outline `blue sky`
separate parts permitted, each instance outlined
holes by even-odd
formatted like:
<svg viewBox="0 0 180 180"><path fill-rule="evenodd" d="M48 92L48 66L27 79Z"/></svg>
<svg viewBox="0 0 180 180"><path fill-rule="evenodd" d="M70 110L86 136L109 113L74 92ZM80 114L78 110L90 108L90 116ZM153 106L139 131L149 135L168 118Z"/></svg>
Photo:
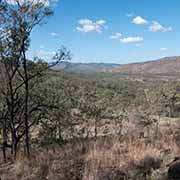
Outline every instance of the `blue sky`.
<svg viewBox="0 0 180 180"><path fill-rule="evenodd" d="M72 62L102 62L117 63L121 64L155 59L166 56L171 56L180 55L180 0L59 0L53 7L55 15L46 20L46 24L35 29L31 36L31 47L29 53L29 57L40 56L48 60L62 44L72 51L73 57Z"/></svg>

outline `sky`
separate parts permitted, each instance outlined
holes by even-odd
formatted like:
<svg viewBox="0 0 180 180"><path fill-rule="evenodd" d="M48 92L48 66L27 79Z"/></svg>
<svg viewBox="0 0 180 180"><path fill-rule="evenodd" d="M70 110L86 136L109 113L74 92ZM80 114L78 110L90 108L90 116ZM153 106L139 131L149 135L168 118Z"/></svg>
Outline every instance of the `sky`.
<svg viewBox="0 0 180 180"><path fill-rule="evenodd" d="M136 62L140 62L148 60L152 60L167 56L175 56L180 55L180 0L58 0L53 0L57 2L53 4L54 15L46 20L44 24L34 29L31 35L31 46L28 55L31 58L35 56L39 56L47 60L51 60L51 58L57 49L62 45L70 49L73 55L72 62L80 62L85 63L94 62L115 63L122 64Z"/></svg>

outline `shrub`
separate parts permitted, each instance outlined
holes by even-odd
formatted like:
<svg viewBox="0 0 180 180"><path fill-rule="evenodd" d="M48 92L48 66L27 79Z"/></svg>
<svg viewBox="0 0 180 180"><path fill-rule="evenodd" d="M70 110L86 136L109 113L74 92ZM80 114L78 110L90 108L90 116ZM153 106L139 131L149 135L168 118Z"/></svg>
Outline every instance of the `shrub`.
<svg viewBox="0 0 180 180"><path fill-rule="evenodd" d="M127 174L122 170L117 168L105 168L103 169L99 169L98 173L97 177L98 175L98 180L127 180L129 179Z"/></svg>
<svg viewBox="0 0 180 180"><path fill-rule="evenodd" d="M136 166L137 170L137 176L140 176L143 180L143 178L146 179L147 179L148 176L151 176L152 171L155 170L159 169L160 168L163 161L159 157L150 155L145 155L143 159L142 158L139 162L138 161Z"/></svg>

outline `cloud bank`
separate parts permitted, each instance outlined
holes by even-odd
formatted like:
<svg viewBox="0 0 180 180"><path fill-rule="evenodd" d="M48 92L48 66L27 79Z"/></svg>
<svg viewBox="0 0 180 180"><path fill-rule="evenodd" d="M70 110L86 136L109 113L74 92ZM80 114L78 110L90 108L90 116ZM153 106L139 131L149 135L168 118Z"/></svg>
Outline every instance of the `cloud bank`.
<svg viewBox="0 0 180 180"><path fill-rule="evenodd" d="M28 2L33 2L34 4L41 3L45 5L45 6L49 6L51 2L52 3L55 3L59 1L60 0L18 0L20 4L22 4ZM15 0L3 0L3 1L8 3L9 4L14 5L18 2Z"/></svg>
<svg viewBox="0 0 180 180"><path fill-rule="evenodd" d="M118 39L123 35L120 33L116 33L112 35L111 34L110 39Z"/></svg>
<svg viewBox="0 0 180 180"><path fill-rule="evenodd" d="M161 25L161 24L156 21L153 21L149 28L149 31L152 32L165 32L172 31L172 27L165 27Z"/></svg>
<svg viewBox="0 0 180 180"><path fill-rule="evenodd" d="M119 40L123 43L127 43L125 44L132 43L137 43L142 42L145 40L141 37L137 36L138 37L129 37L121 39Z"/></svg>
<svg viewBox="0 0 180 180"><path fill-rule="evenodd" d="M106 24L106 21L101 19L94 22L92 20L88 19L81 19L78 24L80 25L76 27L76 30L80 32L86 33L93 32L101 33L103 29L105 24Z"/></svg>

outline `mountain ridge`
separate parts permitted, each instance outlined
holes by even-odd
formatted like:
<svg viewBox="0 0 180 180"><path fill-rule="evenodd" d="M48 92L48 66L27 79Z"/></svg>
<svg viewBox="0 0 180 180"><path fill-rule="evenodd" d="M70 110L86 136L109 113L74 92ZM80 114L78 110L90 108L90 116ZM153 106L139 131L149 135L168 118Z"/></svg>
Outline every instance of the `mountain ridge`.
<svg viewBox="0 0 180 180"><path fill-rule="evenodd" d="M180 73L180 56L173 56L169 57L165 57L160 59L148 61L134 63L130 63L128 64L122 65L118 68L116 70L112 70L112 72L119 73L136 74L163 74L176 73Z"/></svg>
<svg viewBox="0 0 180 180"><path fill-rule="evenodd" d="M63 61L61 62L52 69L57 70L63 70L68 72L83 73L93 73L102 72L106 72L110 70L112 70L116 68L119 68L120 64L110 63L80 63L64 62Z"/></svg>
<svg viewBox="0 0 180 180"><path fill-rule="evenodd" d="M106 72L113 73L132 74L159 74L180 73L180 56L172 56L170 57L166 57L155 60L146 61L142 62L137 62L125 64L107 63L81 63L65 62L61 62L52 69L56 70L63 70L68 72L83 73L97 73Z"/></svg>

